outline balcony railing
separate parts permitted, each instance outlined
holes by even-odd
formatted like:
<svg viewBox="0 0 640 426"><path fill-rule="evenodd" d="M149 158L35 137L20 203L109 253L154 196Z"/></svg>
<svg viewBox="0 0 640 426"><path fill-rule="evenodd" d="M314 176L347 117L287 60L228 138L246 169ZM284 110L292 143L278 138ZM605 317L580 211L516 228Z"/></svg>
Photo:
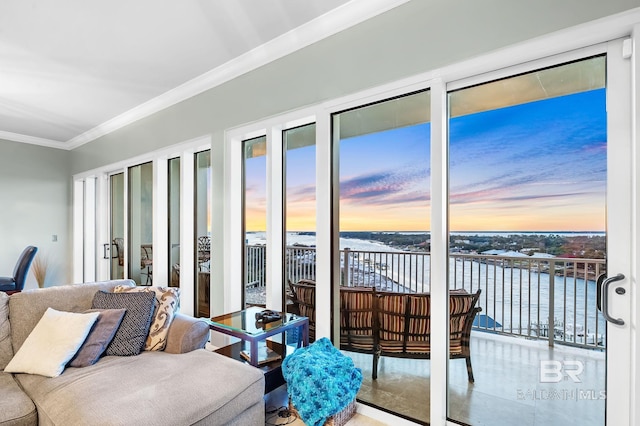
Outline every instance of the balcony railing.
<svg viewBox="0 0 640 426"><path fill-rule="evenodd" d="M596 278L605 271L605 261L601 259L543 258L529 256L517 257L451 253L449 257L449 289L464 289L470 292L482 290L480 301L482 311L473 326L476 330L528 338L548 340L550 347L557 343L593 349L605 349L605 321L596 306ZM344 249L340 251L341 285L351 287L374 287L379 290L406 293L429 292L431 287L429 253L397 251L379 252ZM315 279L316 273L315 248L290 246L286 250L285 265L287 278L293 282L303 279ZM247 285L265 286L266 251L264 246L247 246Z"/></svg>

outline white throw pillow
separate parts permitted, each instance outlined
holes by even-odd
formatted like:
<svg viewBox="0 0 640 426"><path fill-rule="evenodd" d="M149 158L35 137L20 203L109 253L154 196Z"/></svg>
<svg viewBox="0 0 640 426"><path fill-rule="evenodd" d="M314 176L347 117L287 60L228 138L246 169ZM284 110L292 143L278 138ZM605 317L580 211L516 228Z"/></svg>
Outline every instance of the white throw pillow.
<svg viewBox="0 0 640 426"><path fill-rule="evenodd" d="M64 370L66 365L79 349L99 316L99 312L87 313L80 313L62 312L49 307L7 366L4 371L8 373L21 373L36 374L48 377L58 377Z"/></svg>

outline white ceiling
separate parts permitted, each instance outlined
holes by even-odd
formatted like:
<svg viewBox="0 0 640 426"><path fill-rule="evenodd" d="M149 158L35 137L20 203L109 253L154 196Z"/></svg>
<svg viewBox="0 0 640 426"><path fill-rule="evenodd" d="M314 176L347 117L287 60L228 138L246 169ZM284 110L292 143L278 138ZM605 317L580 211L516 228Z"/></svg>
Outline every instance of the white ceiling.
<svg viewBox="0 0 640 426"><path fill-rule="evenodd" d="M2 0L0 4L0 139L4 139L70 149L198 93L401 4L409 0L123 0L98 1L76 0Z"/></svg>

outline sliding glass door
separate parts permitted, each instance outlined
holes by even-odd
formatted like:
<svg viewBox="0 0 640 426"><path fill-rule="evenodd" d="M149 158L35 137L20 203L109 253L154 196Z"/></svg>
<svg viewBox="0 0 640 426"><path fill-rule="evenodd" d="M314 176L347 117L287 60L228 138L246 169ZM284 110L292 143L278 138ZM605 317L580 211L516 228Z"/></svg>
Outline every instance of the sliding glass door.
<svg viewBox="0 0 640 426"><path fill-rule="evenodd" d="M339 293L332 297L340 299L340 311L333 314L340 322L339 347L362 369L364 380L357 400L424 422L429 422L429 384L430 366L427 361L430 335L416 333L406 321L406 314L412 307L411 295L428 293L430 288L430 91L423 91L342 112L333 115L333 146L339 180L339 200L334 219L339 225L339 272L333 274L340 277ZM412 346L421 349L415 354L410 354ZM429 321L422 317L423 326Z"/></svg>
<svg viewBox="0 0 640 426"><path fill-rule="evenodd" d="M626 271L628 251L628 225L619 199L627 185L611 167L626 167L624 160L628 147L617 131L607 127L618 110L606 102L619 95L609 93L607 55L603 54L449 91L449 209L450 215L448 416L459 423L497 425L516 423L523 425L604 425L610 389L607 385L607 361L614 347L620 350L629 343L622 339L624 324L609 324L602 311L622 301L626 291L624 273L611 282L617 291L602 289L603 280ZM620 333L615 337L609 333L613 328ZM619 309L616 318L626 311Z"/></svg>
<svg viewBox="0 0 640 426"><path fill-rule="evenodd" d="M132 279L139 285L152 285L153 281L153 163L150 162L128 168L128 244L127 248L128 258L128 278Z"/></svg>
<svg viewBox="0 0 640 426"><path fill-rule="evenodd" d="M339 321L339 335L333 339L363 372L364 380L357 399L422 423L445 418L460 424L593 425L624 424L629 409L611 410L629 387L624 367L629 364L629 323L630 223L628 196L630 190L629 97L625 82L629 77L628 65L619 57L620 41L591 49L589 55L570 54L568 60L544 60L539 68L526 64L509 74L507 70L496 71L496 79L476 77L446 85L436 81L438 98L432 101L428 90L332 114L333 150L333 224L338 227L333 277L340 285L333 285L334 321ZM430 127L432 108L438 108L439 126ZM445 232L431 235L431 219ZM614 378L625 385L612 386Z"/></svg>

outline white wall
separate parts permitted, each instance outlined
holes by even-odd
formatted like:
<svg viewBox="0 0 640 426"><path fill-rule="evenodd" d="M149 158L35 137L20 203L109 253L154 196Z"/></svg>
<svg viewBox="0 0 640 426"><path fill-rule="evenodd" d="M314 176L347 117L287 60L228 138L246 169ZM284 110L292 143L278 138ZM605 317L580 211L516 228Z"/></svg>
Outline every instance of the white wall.
<svg viewBox="0 0 640 426"><path fill-rule="evenodd" d="M208 135L212 137L213 145L222 145L224 133L227 129L379 85L438 68L529 39L636 7L640 7L640 0L547 0L525 1L501 0L463 0L453 2L449 0L414 0L383 14L268 64L73 150L72 155L72 173L79 173L181 142ZM223 170L216 165L217 152L212 152L213 173L223 174Z"/></svg>
<svg viewBox="0 0 640 426"><path fill-rule="evenodd" d="M0 140L0 276L10 276L20 253L27 245L36 245L39 249L39 254L48 258L49 268L45 285L69 284L71 277L71 215L70 202L71 181L69 171L70 154L66 151L32 145ZM36 288L37 284L31 270L24 288ZM57 242L52 241L52 235L57 235Z"/></svg>

